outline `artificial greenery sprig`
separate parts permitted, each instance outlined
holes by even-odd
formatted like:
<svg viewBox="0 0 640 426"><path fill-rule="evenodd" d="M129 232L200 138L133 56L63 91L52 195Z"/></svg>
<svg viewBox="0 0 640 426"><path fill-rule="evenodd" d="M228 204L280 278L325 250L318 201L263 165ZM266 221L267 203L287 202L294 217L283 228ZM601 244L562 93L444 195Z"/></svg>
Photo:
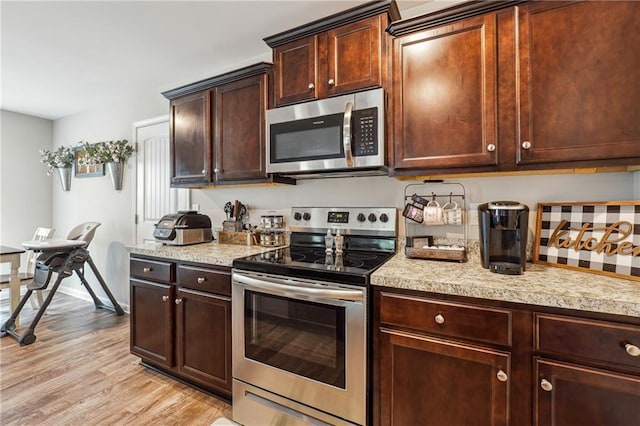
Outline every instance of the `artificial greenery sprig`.
<svg viewBox="0 0 640 426"><path fill-rule="evenodd" d="M41 157L40 162L46 164L47 168L47 175L51 175L57 168L68 168L72 167L75 157L72 147L64 146L60 146L54 151L47 150L43 149L39 150Z"/></svg>
<svg viewBox="0 0 640 426"><path fill-rule="evenodd" d="M93 165L111 162L124 162L134 153L134 147L128 143L126 139L121 140L101 142L102 143L90 144L84 141L83 146L85 153L81 158L81 165Z"/></svg>

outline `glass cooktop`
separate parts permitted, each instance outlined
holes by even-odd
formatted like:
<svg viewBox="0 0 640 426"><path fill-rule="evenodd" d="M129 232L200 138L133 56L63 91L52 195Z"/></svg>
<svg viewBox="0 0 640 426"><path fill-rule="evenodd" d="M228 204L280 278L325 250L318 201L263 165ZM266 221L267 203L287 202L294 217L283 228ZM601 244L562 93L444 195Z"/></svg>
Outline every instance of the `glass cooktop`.
<svg viewBox="0 0 640 426"><path fill-rule="evenodd" d="M351 250L346 250L340 254L335 251L327 252L321 248L298 246L289 246L234 260L233 267L253 271L281 275L324 280L335 282L341 282L366 285L370 274L390 258L395 253L389 252L382 252Z"/></svg>

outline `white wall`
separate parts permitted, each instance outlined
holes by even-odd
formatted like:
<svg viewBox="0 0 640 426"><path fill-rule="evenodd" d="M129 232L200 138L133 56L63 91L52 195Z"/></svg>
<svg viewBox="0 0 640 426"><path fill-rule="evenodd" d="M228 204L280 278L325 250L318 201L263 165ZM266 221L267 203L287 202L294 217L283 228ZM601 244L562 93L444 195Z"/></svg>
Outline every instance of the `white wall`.
<svg viewBox="0 0 640 426"><path fill-rule="evenodd" d="M130 158L126 165L122 191L114 191L109 176L77 178L72 179L72 190L64 193L59 186L54 186L53 203L53 222L59 233L66 235L77 224L89 221L96 221L101 223L90 246L91 255L101 274L108 284L115 297L128 306L129 293L128 278L128 257L125 246L134 243L134 216L135 212L134 191L134 159ZM158 93L146 93L97 109L56 120L53 126L53 142L54 146L75 144L83 140L91 143L109 140L126 139L132 142L132 124L136 121L167 114L169 102ZM83 297L89 296L75 278L63 281L62 287L64 291ZM97 282L90 273L88 280L93 287L97 288Z"/></svg>
<svg viewBox="0 0 640 426"><path fill-rule="evenodd" d="M0 130L0 244L15 247L21 247L21 242L31 239L37 226L52 227L52 199L51 188L60 187L58 176L46 176L46 166L40 162L39 149L52 149L52 121L3 110L0 113L1 122ZM9 273L4 269L1 273ZM8 268L4 263L2 268ZM23 255L23 269L25 260Z"/></svg>

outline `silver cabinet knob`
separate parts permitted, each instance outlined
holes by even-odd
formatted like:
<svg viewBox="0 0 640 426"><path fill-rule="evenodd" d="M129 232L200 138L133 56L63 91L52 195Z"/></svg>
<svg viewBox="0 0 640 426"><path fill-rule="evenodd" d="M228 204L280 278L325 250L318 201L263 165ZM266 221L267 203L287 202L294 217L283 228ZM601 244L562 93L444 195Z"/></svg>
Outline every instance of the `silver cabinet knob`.
<svg viewBox="0 0 640 426"><path fill-rule="evenodd" d="M640 356L640 349L638 346L628 343L626 344L625 345L625 349L628 355L635 357Z"/></svg>
<svg viewBox="0 0 640 426"><path fill-rule="evenodd" d="M215 174L220 173L220 169L219 168L215 168L214 171Z"/></svg>
<svg viewBox="0 0 640 426"><path fill-rule="evenodd" d="M487 146L487 150L490 152L494 152L496 149L496 145L492 144L490 144Z"/></svg>
<svg viewBox="0 0 640 426"><path fill-rule="evenodd" d="M522 148L526 150L530 149L532 145L530 141L525 141L523 142L522 143Z"/></svg>
<svg viewBox="0 0 640 426"><path fill-rule="evenodd" d="M175 300L175 304L178 305L182 302L182 299L180 298L176 299Z"/></svg>
<svg viewBox="0 0 640 426"><path fill-rule="evenodd" d="M499 370L496 376L498 380L502 382L506 382L508 380L508 376L503 370Z"/></svg>
<svg viewBox="0 0 640 426"><path fill-rule="evenodd" d="M143 270L144 273L148 273L151 272L152 269L149 267L144 267Z"/></svg>
<svg viewBox="0 0 640 426"><path fill-rule="evenodd" d="M445 319L443 315L439 314L437 314L434 319L437 324L443 324L445 321Z"/></svg>
<svg viewBox="0 0 640 426"><path fill-rule="evenodd" d="M205 175L206 174L206 170L204 168L201 172L202 175Z"/></svg>
<svg viewBox="0 0 640 426"><path fill-rule="evenodd" d="M315 84L313 83L309 83L308 88L309 90L313 90L315 88Z"/></svg>
<svg viewBox="0 0 640 426"><path fill-rule="evenodd" d="M164 302L168 301L169 297L170 296L165 296L167 295L163 296L162 297L162 301Z"/></svg>
<svg viewBox="0 0 640 426"><path fill-rule="evenodd" d="M334 86L335 82L334 79L330 79L328 80L328 84L330 87Z"/></svg>
<svg viewBox="0 0 640 426"><path fill-rule="evenodd" d="M545 391L549 392L552 391L553 387L553 386L548 380L544 379L542 379L540 383L541 388Z"/></svg>
<svg viewBox="0 0 640 426"><path fill-rule="evenodd" d="M197 279L197 283L200 284L204 283L207 280L203 277L198 277Z"/></svg>

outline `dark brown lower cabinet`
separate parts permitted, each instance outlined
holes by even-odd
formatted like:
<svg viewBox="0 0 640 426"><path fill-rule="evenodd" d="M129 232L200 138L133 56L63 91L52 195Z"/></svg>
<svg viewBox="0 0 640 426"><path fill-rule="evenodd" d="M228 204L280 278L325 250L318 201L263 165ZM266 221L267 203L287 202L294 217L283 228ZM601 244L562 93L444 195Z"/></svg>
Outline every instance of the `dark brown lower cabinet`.
<svg viewBox="0 0 640 426"><path fill-rule="evenodd" d="M206 385L214 384L219 388L230 391L232 386L231 369L231 307L229 298L188 289L178 289L176 300L181 301L177 306L176 316L177 336L176 346L177 350L177 368L180 373Z"/></svg>
<svg viewBox="0 0 640 426"><path fill-rule="evenodd" d="M452 426L466 425L607 426L640 425L640 318L553 308L535 308L510 303L426 293L417 291L374 287L373 302L373 425L425 425Z"/></svg>
<svg viewBox="0 0 640 426"><path fill-rule="evenodd" d="M228 399L231 399L231 326L230 269L201 265L177 263L170 260L131 256L131 353L140 357L145 364Z"/></svg>
<svg viewBox="0 0 640 426"><path fill-rule="evenodd" d="M461 425L472 426L508 424L510 357L508 353L415 334L382 328L380 332L380 348L381 424L386 425Z"/></svg>
<svg viewBox="0 0 640 426"><path fill-rule="evenodd" d="M580 425L603 426L624 426L640 424L640 377L576 365L541 359L535 361L536 376L538 381L535 393L535 425L543 426L548 425L565 426Z"/></svg>

